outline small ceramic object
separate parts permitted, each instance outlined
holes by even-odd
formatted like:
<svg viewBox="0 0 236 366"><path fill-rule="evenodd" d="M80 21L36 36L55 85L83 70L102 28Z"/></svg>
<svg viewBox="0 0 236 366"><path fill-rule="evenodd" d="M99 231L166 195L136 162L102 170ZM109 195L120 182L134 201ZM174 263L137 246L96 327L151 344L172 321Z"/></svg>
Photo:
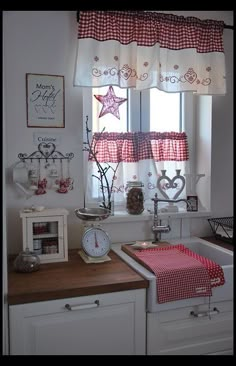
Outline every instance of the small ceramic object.
<svg viewBox="0 0 236 366"><path fill-rule="evenodd" d="M57 189L59 189L59 180L57 179L56 178L53 184L52 183L52 188Z"/></svg>
<svg viewBox="0 0 236 366"><path fill-rule="evenodd" d="M36 195L39 195L47 193L45 189L47 185L47 181L45 177L44 179L38 181L38 187L36 191L35 192Z"/></svg>
<svg viewBox="0 0 236 366"><path fill-rule="evenodd" d="M34 208L34 212L35 211L39 212L44 210L46 208L43 206L35 206Z"/></svg>
<svg viewBox="0 0 236 366"><path fill-rule="evenodd" d="M33 252L31 252L27 247L26 250L21 252L16 258L14 262L14 267L17 272L21 272L26 273L33 272L39 270L40 264L40 260L38 256Z"/></svg>
<svg viewBox="0 0 236 366"><path fill-rule="evenodd" d="M62 179L61 179L59 183L59 189L56 191L59 193L67 193L68 191L68 182L66 180Z"/></svg>
<svg viewBox="0 0 236 366"><path fill-rule="evenodd" d="M25 208L24 207L23 212L28 213L32 212L34 210L31 208Z"/></svg>
<svg viewBox="0 0 236 366"><path fill-rule="evenodd" d="M37 170L36 169L32 169L30 170L29 171L29 177L32 178L37 178Z"/></svg>
<svg viewBox="0 0 236 366"><path fill-rule="evenodd" d="M52 166L51 164L49 175L51 177L58 177L58 171L56 166L55 165L54 163Z"/></svg>
<svg viewBox="0 0 236 366"><path fill-rule="evenodd" d="M31 180L29 189L33 191L37 190L38 186L37 187L37 182L33 181L32 182Z"/></svg>

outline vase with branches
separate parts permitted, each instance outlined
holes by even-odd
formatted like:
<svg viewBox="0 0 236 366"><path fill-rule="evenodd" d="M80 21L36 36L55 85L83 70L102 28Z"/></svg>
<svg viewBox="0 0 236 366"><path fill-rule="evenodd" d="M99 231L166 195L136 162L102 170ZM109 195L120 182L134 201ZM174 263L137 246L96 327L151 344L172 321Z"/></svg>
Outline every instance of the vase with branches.
<svg viewBox="0 0 236 366"><path fill-rule="evenodd" d="M119 165L119 161L116 165L114 169L108 162L102 164L97 157L98 152L96 148L97 142L92 144L89 136L92 131L88 126L88 116L86 116L86 141L82 143L84 144L83 151L88 151L88 159L95 161L97 167L97 171L98 175L92 174L92 177L96 178L99 182L99 186L102 194L102 201L100 207L108 209L112 212L112 197L115 177ZM99 134L97 141L101 138L104 131L105 131L105 126ZM108 180L108 174L112 169L112 178Z"/></svg>

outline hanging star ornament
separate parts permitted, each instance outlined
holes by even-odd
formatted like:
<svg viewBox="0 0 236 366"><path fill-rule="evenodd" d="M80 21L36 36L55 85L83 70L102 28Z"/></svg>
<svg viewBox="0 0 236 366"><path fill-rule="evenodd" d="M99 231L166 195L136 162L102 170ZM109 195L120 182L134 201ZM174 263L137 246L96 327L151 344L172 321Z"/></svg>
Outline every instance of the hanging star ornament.
<svg viewBox="0 0 236 366"><path fill-rule="evenodd" d="M120 105L126 101L127 101L127 98L121 98L116 96L115 94L112 86L109 86L109 88L106 95L94 95L94 96L99 102L103 104L103 106L100 112L99 117L99 118L109 113L113 114L116 118L120 119L119 108Z"/></svg>

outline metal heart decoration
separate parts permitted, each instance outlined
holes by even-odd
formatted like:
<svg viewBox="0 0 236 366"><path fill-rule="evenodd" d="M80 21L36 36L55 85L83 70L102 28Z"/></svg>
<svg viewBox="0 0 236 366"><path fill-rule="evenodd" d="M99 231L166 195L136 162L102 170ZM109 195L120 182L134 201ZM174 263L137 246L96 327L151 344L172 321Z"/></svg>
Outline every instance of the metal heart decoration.
<svg viewBox="0 0 236 366"><path fill-rule="evenodd" d="M176 200L179 197L183 190L185 186L185 179L184 177L180 175L180 171L182 170L176 169L176 177L175 175L172 179L168 177L165 173L166 173L166 170L161 170L162 174L163 175L159 177L157 183L157 187L162 195L167 199L172 199ZM180 180L182 184L178 191L175 194L172 198L167 195L166 190L171 188L175 189L178 188L178 184L175 182L178 180ZM166 181L169 183L165 183L163 187L161 184L161 181ZM162 188L165 187L165 189Z"/></svg>
<svg viewBox="0 0 236 366"><path fill-rule="evenodd" d="M43 156L43 157L47 158L53 154L55 150L56 147L55 144L51 143L45 143L43 142L39 144L38 149Z"/></svg>

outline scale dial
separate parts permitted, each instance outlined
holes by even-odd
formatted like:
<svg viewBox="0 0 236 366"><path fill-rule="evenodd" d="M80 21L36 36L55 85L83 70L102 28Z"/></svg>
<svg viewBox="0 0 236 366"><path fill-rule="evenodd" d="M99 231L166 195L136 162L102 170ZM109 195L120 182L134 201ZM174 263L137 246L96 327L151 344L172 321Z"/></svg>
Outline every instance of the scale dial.
<svg viewBox="0 0 236 366"><path fill-rule="evenodd" d="M111 243L110 239L108 235L104 230L100 228L92 227L85 232L82 238L82 247L84 251L89 257L98 258L105 256L110 250L111 248Z"/></svg>

